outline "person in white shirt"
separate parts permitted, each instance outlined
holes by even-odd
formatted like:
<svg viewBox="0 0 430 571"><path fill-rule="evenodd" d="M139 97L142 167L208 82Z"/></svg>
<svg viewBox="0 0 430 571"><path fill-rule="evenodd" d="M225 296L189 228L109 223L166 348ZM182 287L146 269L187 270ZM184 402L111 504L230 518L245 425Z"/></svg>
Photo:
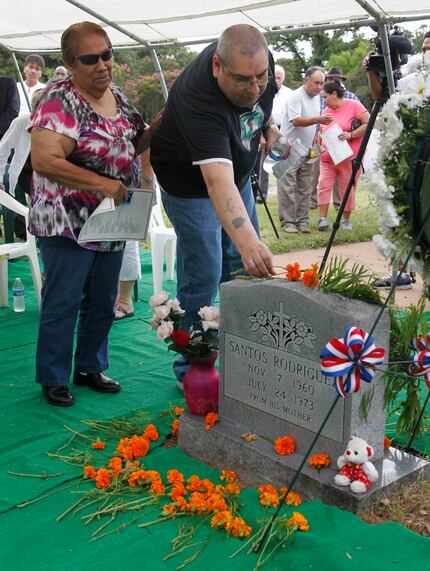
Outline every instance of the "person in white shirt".
<svg viewBox="0 0 430 571"><path fill-rule="evenodd" d="M273 123L274 123L280 128L282 122L282 118L284 114L288 96L293 93L293 90L283 84L285 77L285 72L283 67L279 65L275 65L275 79L278 89L273 101L272 114ZM261 148L258 156L259 174L259 182L261 193L265 199L267 198L269 183L269 174L264 170L263 165L266 157L265 150L265 140L263 136L259 144ZM262 197L256 195L256 202L262 203Z"/></svg>
<svg viewBox="0 0 430 571"><path fill-rule="evenodd" d="M313 146L318 124L329 124L333 118L329 115L321 116L319 95L325 80L325 72L319 67L315 66L306 70L303 85L294 91L288 97L284 115L281 126L281 133L291 142L296 139L300 139L301 143L310 151ZM282 230L288 233L309 233L309 201L312 190L313 166L308 157L304 159L288 171L284 178L277 180L278 200L278 211Z"/></svg>
<svg viewBox="0 0 430 571"><path fill-rule="evenodd" d="M275 65L275 80L278 87L278 91L275 96L273 101L272 114L273 122L277 124L278 127L281 127L282 119L283 118L288 97L293 93L293 90L283 84L285 79L285 72L282 66L278 65Z"/></svg>
<svg viewBox="0 0 430 571"><path fill-rule="evenodd" d="M40 77L42 76L45 64L44 58L37 54L31 54L26 57L24 65L24 77L25 75L24 87L30 102L35 91L39 89L43 88L47 85L39 81ZM17 86L20 98L20 108L19 115L28 114L30 111L27 101L27 99L20 82L17 82Z"/></svg>

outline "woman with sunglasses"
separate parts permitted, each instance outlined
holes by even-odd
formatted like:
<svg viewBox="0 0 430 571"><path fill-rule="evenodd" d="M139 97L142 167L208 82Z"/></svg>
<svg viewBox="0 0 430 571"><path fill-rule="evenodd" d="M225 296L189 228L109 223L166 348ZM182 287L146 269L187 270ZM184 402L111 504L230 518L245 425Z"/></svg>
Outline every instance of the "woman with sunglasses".
<svg viewBox="0 0 430 571"><path fill-rule="evenodd" d="M47 88L37 109L29 120L32 142L33 185L29 219L29 232L39 237L39 245L45 272L36 359L36 381L42 385L44 395L49 405L70 406L75 401L68 387L72 364L74 327L79 317L74 365L73 383L104 393L114 393L120 390L120 384L102 373L108 368L108 335L112 324L124 243L115 241L78 244L77 240L82 226L104 197L112 197L118 205L127 195L127 186L131 186L132 163L136 155L144 150L149 128L143 135L146 125L138 112L112 82L112 45L104 29L90 21L72 25L63 33L61 41L63 59L71 76Z"/></svg>

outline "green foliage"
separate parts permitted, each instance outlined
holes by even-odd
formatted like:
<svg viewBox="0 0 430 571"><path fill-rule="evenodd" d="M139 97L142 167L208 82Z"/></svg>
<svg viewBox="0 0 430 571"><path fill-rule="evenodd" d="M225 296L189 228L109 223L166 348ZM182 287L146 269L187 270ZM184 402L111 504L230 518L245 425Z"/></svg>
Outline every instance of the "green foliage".
<svg viewBox="0 0 430 571"><path fill-rule="evenodd" d="M428 331L425 307L425 298L422 298L417 306L412 306L405 312L391 311L390 358L390 362L394 363L389 366L389 370L385 375L386 384L385 397L385 402L389 412L389 418L397 418L396 427L397 437L404 433L412 433L418 419L421 409L421 390L425 388L422 378L409 375L405 372L406 364L409 360L410 350L409 346L410 340L418 335L427 335ZM422 420L417 432L421 433L425 427Z"/></svg>
<svg viewBox="0 0 430 571"><path fill-rule="evenodd" d="M373 304L382 305L380 293L372 284L374 278L373 274L363 265L355 263L350 270L347 267L348 260L335 257L330 259L330 261L325 268L318 287L326 293L338 293L348 298L361 300Z"/></svg>

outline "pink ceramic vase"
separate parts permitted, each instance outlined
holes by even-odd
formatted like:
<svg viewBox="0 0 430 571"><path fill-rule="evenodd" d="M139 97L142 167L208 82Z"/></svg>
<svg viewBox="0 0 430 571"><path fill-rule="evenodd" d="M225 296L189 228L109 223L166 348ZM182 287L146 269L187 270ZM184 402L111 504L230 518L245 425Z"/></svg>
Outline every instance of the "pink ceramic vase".
<svg viewBox="0 0 430 571"><path fill-rule="evenodd" d="M185 399L190 413L197 416L204 416L208 413L217 411L218 405L219 374L215 367L215 362L218 355L215 351L212 355L205 357L200 357L190 358L191 365L183 379L183 386Z"/></svg>

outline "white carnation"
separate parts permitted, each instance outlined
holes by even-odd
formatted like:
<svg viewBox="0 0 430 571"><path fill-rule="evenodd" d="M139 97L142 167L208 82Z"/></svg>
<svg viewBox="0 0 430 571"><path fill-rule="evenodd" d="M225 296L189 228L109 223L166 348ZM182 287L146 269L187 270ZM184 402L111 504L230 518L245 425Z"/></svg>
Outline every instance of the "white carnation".
<svg viewBox="0 0 430 571"><path fill-rule="evenodd" d="M396 250L396 246L389 241L389 240L385 238L381 235L374 235L372 240L379 253L385 257L386 259L391 258L394 254Z"/></svg>

